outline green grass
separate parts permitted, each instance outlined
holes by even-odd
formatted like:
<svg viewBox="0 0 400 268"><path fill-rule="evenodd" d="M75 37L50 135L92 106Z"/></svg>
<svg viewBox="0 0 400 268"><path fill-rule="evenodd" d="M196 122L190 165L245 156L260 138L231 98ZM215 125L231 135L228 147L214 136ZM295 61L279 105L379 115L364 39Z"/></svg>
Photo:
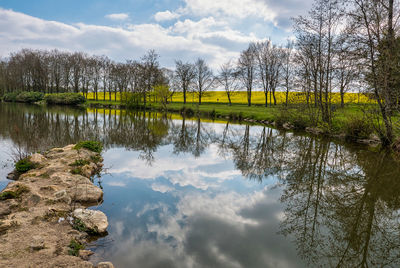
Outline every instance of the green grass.
<svg viewBox="0 0 400 268"><path fill-rule="evenodd" d="M37 167L37 165L36 165L30 161L29 157L22 159L16 162L15 164L15 168L17 172L21 173L21 174L26 172Z"/></svg>
<svg viewBox="0 0 400 268"><path fill-rule="evenodd" d="M83 246L85 245L83 245L79 242L73 239L72 238L69 245L69 249L68 251L69 255L74 256L78 256L79 254L79 250L86 248Z"/></svg>
<svg viewBox="0 0 400 268"><path fill-rule="evenodd" d="M360 137L354 138L365 138L364 132L359 129L348 129L351 128L359 128L361 124L356 124L355 120L365 120L365 110L376 108L376 104L355 104L357 103L346 104L343 108L338 105L334 105L334 116L330 127L320 121L317 124L313 123L301 109L297 109L298 106L290 106L286 110L283 104L274 105L266 107L264 105L256 104L249 107L245 104L233 104L230 106L226 103L221 103L205 102L200 105L196 103L190 103L184 104L180 101L167 104L168 112L184 114L187 116L203 116L213 118L223 118L236 120L251 119L259 122L261 121L276 122L279 126L286 122L290 122L296 129L304 129L307 127L318 127L323 129L325 133L338 134L360 133ZM88 103L99 105L121 105L121 102L109 101L91 101ZM159 103L150 102L145 108L160 111L165 108ZM399 114L392 117L393 122L400 120ZM400 133L395 133L396 136L400 136ZM376 119L373 124L377 124Z"/></svg>
<svg viewBox="0 0 400 268"><path fill-rule="evenodd" d="M78 143L74 146L74 149L78 150L82 148L84 148L97 153L101 153L103 149L103 146L101 142L95 141L82 141Z"/></svg>

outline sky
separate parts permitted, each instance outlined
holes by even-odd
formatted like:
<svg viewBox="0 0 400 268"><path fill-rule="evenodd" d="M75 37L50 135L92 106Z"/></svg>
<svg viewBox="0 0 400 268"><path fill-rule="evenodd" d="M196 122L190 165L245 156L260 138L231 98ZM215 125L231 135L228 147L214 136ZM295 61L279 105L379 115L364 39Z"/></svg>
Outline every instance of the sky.
<svg viewBox="0 0 400 268"><path fill-rule="evenodd" d="M116 61L124 61L130 59L138 59L150 49L154 49L160 56L161 66L172 68L176 59L193 62L199 57L203 58L215 69L226 61L233 60L248 46L249 42L270 39L277 44L284 44L288 38L292 38L291 25L291 18L300 15L306 15L312 4L312 0L165 0L161 1L151 0L34 0L0 0L0 57L4 57L23 48L42 49L56 49L70 51L79 51L97 55L105 55Z"/></svg>

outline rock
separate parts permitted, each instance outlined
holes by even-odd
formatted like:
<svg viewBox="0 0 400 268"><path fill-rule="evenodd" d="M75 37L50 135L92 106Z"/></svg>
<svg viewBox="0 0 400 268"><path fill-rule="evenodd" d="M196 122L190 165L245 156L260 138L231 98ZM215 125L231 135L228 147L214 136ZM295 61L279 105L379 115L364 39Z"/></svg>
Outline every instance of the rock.
<svg viewBox="0 0 400 268"><path fill-rule="evenodd" d="M18 180L18 174L15 170L11 172L7 175L7 179L12 180Z"/></svg>
<svg viewBox="0 0 400 268"><path fill-rule="evenodd" d="M97 233L105 233L108 226L108 223L106 215L103 212L95 210L81 209L80 208L74 210L73 215L74 218L78 219L90 230Z"/></svg>
<svg viewBox="0 0 400 268"><path fill-rule="evenodd" d="M325 132L321 129L316 127L308 127L304 130L306 130L306 132L311 133L315 135L319 135L324 133Z"/></svg>
<svg viewBox="0 0 400 268"><path fill-rule="evenodd" d="M82 175L88 178L89 178L96 174L96 173L98 169L97 165L93 163L91 163L88 165L83 166L81 170L82 170Z"/></svg>
<svg viewBox="0 0 400 268"><path fill-rule="evenodd" d="M34 250L39 250L44 249L45 245L44 244L44 239L40 236L33 236L32 239L30 246L31 249Z"/></svg>
<svg viewBox="0 0 400 268"><path fill-rule="evenodd" d="M89 261L90 256L94 254L95 253L89 250L79 250L79 257L82 259L87 261L88 259Z"/></svg>
<svg viewBox="0 0 400 268"><path fill-rule="evenodd" d="M90 183L91 184L82 183L84 184L79 184L75 186L68 189L68 193L71 197L74 202L77 202L90 204L97 203L101 201L103 197L103 191L99 188Z"/></svg>
<svg viewBox="0 0 400 268"><path fill-rule="evenodd" d="M282 126L284 129L289 130L294 128L292 124L288 122L286 124L285 122Z"/></svg>
<svg viewBox="0 0 400 268"><path fill-rule="evenodd" d="M41 200L42 199L40 195L36 194L31 194L28 200L28 204L31 206L34 206L38 204Z"/></svg>
<svg viewBox="0 0 400 268"><path fill-rule="evenodd" d="M59 202L63 202L69 204L71 203L71 198L67 193L65 189L60 191L59 191L55 193L54 192L55 201Z"/></svg>
<svg viewBox="0 0 400 268"><path fill-rule="evenodd" d="M9 202L0 202L0 218L4 217L5 216L10 214L11 213L11 209L9 204L7 203Z"/></svg>
<svg viewBox="0 0 400 268"><path fill-rule="evenodd" d="M97 264L96 267L97 268L114 268L113 264L110 262L101 262Z"/></svg>
<svg viewBox="0 0 400 268"><path fill-rule="evenodd" d="M43 155L36 153L31 156L30 157L30 161L35 164L41 165L45 163L46 159Z"/></svg>

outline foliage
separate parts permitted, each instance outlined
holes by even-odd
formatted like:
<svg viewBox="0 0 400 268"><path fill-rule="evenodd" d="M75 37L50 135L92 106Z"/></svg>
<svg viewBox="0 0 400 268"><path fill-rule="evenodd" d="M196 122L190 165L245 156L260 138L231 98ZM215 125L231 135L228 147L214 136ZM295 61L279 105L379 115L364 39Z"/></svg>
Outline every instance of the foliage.
<svg viewBox="0 0 400 268"><path fill-rule="evenodd" d="M82 141L78 143L74 146L74 149L78 150L82 148L84 148L97 153L101 153L103 149L103 146L101 142L95 141Z"/></svg>
<svg viewBox="0 0 400 268"><path fill-rule="evenodd" d="M58 93L56 94L48 94L45 96L45 100L47 104L70 105L75 105L82 104L86 101L84 96L78 93Z"/></svg>
<svg viewBox="0 0 400 268"><path fill-rule="evenodd" d="M81 167L77 167L72 169L71 169L70 173L76 175L82 175L82 169Z"/></svg>
<svg viewBox="0 0 400 268"><path fill-rule="evenodd" d="M69 165L72 166L82 166L86 165L90 163L88 160L81 159L77 159L79 160L75 160L72 164Z"/></svg>
<svg viewBox="0 0 400 268"><path fill-rule="evenodd" d="M164 84L159 84L154 87L154 91L156 98L157 96L157 101L159 101L162 105L165 110L167 108L168 98L170 97L171 93L169 89L168 85Z"/></svg>
<svg viewBox="0 0 400 268"><path fill-rule="evenodd" d="M369 121L359 118L354 117L352 118L346 122L345 129L346 139L349 140L353 140L369 138L373 131L373 128Z"/></svg>
<svg viewBox="0 0 400 268"><path fill-rule="evenodd" d="M72 256L78 256L79 254L79 250L86 248L79 242L74 239L71 239L69 246L68 254Z"/></svg>
<svg viewBox="0 0 400 268"><path fill-rule="evenodd" d="M30 161L29 157L28 157L20 160L15 163L15 168L18 173L24 173L28 171L37 167L37 165L36 165Z"/></svg>
<svg viewBox="0 0 400 268"><path fill-rule="evenodd" d="M14 199L18 198L24 193L26 193L30 191L28 187L24 185L17 184L15 187L17 189L14 191L5 191L1 193L0 194L0 200Z"/></svg>
<svg viewBox="0 0 400 268"><path fill-rule="evenodd" d="M122 103L129 109L140 107L142 106L143 100L143 95L139 93L125 92L121 94L120 98Z"/></svg>
<svg viewBox="0 0 400 268"><path fill-rule="evenodd" d="M44 93L40 92L30 92L24 91L22 92L13 92L7 93L3 96L3 100L6 102L15 102L32 103L40 101L44 99Z"/></svg>
<svg viewBox="0 0 400 268"><path fill-rule="evenodd" d="M12 199L16 198L16 193L12 191L7 191L0 193L0 200L3 200Z"/></svg>

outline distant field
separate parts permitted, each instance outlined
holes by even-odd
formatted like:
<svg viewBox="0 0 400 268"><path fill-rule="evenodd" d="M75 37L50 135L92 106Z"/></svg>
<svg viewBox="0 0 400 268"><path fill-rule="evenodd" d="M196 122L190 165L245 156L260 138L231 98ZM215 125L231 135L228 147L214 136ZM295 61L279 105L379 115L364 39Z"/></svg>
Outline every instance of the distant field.
<svg viewBox="0 0 400 268"><path fill-rule="evenodd" d="M228 103L228 99L225 92L221 91L208 91L202 98L202 102L207 103ZM349 104L358 103L373 103L374 101L370 100L366 95L355 93L345 93L345 103ZM232 103L241 104L247 104L247 95L245 91L240 91L233 94L231 98ZM265 104L265 97L263 92L257 91L252 93L252 104ZM305 102L305 97L300 94L292 91L289 95L289 99L291 103L300 102ZM172 102L183 102L183 92L178 92L173 95ZM198 98L197 94L192 92L187 94L187 102L197 102ZM276 95L278 104L285 102L285 92L276 92ZM340 93L332 93L331 97L333 103L340 103ZM88 99L95 99L94 93L88 93ZM103 100L104 95L101 91L98 95L99 100ZM111 93L111 100L115 100L115 93ZM120 94L116 93L117 101L121 100L120 99ZM107 92L105 100L110 100Z"/></svg>

